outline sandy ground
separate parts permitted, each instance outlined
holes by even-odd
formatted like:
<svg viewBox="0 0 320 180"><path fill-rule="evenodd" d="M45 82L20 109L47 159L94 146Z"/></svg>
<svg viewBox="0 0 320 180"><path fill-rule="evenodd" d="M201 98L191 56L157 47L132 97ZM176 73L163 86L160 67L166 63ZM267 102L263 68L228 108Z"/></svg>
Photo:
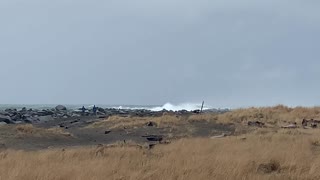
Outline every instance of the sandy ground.
<svg viewBox="0 0 320 180"><path fill-rule="evenodd" d="M0 126L0 145L8 149L29 150L38 150L52 148L60 148L78 146L92 146L102 144L109 144L121 141L126 142L133 141L137 143L155 144L156 142L147 140L146 136L151 135L162 136L164 141L189 137L209 137L223 134L230 134L234 133L235 129L234 125L219 124L214 122L202 121L189 121L173 126L160 127L143 125L127 127L121 127L110 130L108 127L112 127L113 123L106 120L95 117L76 117L78 118L58 119L31 125L6 125ZM89 127L93 123L103 121L106 121L104 127Z"/></svg>

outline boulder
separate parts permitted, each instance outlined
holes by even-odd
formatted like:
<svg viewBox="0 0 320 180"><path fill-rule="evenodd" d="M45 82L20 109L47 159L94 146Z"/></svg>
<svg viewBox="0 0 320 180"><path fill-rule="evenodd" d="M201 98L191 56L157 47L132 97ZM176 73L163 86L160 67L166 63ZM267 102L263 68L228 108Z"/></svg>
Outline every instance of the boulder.
<svg viewBox="0 0 320 180"><path fill-rule="evenodd" d="M47 116L52 115L55 113L49 110L40 110L42 111L38 111L34 113L34 115L43 116Z"/></svg>
<svg viewBox="0 0 320 180"><path fill-rule="evenodd" d="M23 121L26 123L34 123L39 121L39 119L35 117L26 117Z"/></svg>
<svg viewBox="0 0 320 180"><path fill-rule="evenodd" d="M19 111L22 112L26 112L28 110L26 109L28 108L24 107Z"/></svg>
<svg viewBox="0 0 320 180"><path fill-rule="evenodd" d="M22 119L22 115L18 113L18 114L13 115L15 116L11 116L11 120L16 121L20 121Z"/></svg>
<svg viewBox="0 0 320 180"><path fill-rule="evenodd" d="M64 111L68 109L66 107L62 105L59 105L54 108L58 111Z"/></svg>
<svg viewBox="0 0 320 180"><path fill-rule="evenodd" d="M1 115L0 116L0 122L5 122L7 124L14 124L14 123L10 117L9 116Z"/></svg>
<svg viewBox="0 0 320 180"><path fill-rule="evenodd" d="M5 125L6 125L8 124L4 122L0 122L0 126Z"/></svg>
<svg viewBox="0 0 320 180"><path fill-rule="evenodd" d="M105 114L106 113L104 109L99 107L98 106L97 111Z"/></svg>

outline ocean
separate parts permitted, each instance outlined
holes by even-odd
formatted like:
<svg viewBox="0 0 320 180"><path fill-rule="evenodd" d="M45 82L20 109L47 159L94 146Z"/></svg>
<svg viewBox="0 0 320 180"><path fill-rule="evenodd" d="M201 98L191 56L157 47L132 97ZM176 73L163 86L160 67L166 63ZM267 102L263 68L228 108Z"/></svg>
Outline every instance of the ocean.
<svg viewBox="0 0 320 180"><path fill-rule="evenodd" d="M201 103L184 103L175 105L170 103L167 103L163 105L112 105L94 104L98 107L105 108L127 109L143 109L155 111L159 111L163 110L163 109L176 111L181 110L186 110L190 111L194 110L201 109ZM55 107L59 104L0 104L0 110L3 110L11 108L12 109L22 109L24 106L28 109L50 109ZM90 108L95 105L90 104L61 104L67 107L67 109L78 109L85 105L86 108ZM212 107L206 105L205 104L204 109L212 109Z"/></svg>

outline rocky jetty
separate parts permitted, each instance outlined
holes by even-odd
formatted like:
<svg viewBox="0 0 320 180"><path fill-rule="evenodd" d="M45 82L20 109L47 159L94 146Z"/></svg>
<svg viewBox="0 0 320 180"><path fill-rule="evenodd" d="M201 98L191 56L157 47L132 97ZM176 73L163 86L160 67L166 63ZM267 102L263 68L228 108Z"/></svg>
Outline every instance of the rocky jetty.
<svg viewBox="0 0 320 180"><path fill-rule="evenodd" d="M105 118L116 115L123 116L134 116L143 117L162 116L163 114L182 115L198 114L200 110L190 111L183 110L179 111L170 111L166 110L158 111L154 111L143 109L124 109L106 108L106 109L98 107L94 109L67 109L64 105L59 105L54 108L50 109L31 109L23 108L18 110L16 109L7 109L3 111L0 111L0 124L9 124L32 123L36 123L49 121L59 119L75 117L90 116L98 118ZM202 113L213 113L211 112L219 113L223 113L228 111L227 109L223 110L211 109L212 110L207 110Z"/></svg>

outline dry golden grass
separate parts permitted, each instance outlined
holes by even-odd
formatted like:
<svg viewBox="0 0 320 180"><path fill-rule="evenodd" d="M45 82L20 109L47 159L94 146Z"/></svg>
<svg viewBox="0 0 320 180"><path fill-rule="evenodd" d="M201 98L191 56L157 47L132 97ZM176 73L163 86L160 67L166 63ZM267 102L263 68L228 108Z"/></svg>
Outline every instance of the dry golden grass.
<svg viewBox="0 0 320 180"><path fill-rule="evenodd" d="M122 144L120 146L91 148L82 148L63 150L48 150L36 152L13 151L11 150L0 153L0 180L14 180L18 179L31 180L41 179L52 180L98 180L102 179L143 180L177 180L238 179L246 179L250 180L263 179L320 179L320 145L320 130L282 130L277 132L258 132L240 137L230 137L219 139L183 139L168 145L161 145L157 146L152 150L141 149L134 146L126 146Z"/></svg>
<svg viewBox="0 0 320 180"><path fill-rule="evenodd" d="M314 107L310 108L302 107L291 108L281 105L273 107L252 108L242 109L238 109L222 114L211 114L209 113L207 114L193 115L188 118L190 119L211 121L215 121L221 123L240 123L257 120L263 122L273 124L280 124L290 122L294 122L301 123L303 118L310 119L320 119L320 107Z"/></svg>
<svg viewBox="0 0 320 180"><path fill-rule="evenodd" d="M58 135L67 136L71 136L73 135L68 132L66 132L60 128L53 128L47 129L34 127L32 124L25 124L21 125L17 125L15 128L15 129L20 136L30 135L38 137L40 137L48 135Z"/></svg>
<svg viewBox="0 0 320 180"><path fill-rule="evenodd" d="M159 127L165 127L180 124L184 122L184 118L179 116L169 115L163 115L165 116L157 117L130 117L112 116L107 119L97 122L93 123L87 127L92 127L96 128L100 127L104 127L108 126L109 129L123 128L126 127L140 127L145 125L149 122L154 122Z"/></svg>

